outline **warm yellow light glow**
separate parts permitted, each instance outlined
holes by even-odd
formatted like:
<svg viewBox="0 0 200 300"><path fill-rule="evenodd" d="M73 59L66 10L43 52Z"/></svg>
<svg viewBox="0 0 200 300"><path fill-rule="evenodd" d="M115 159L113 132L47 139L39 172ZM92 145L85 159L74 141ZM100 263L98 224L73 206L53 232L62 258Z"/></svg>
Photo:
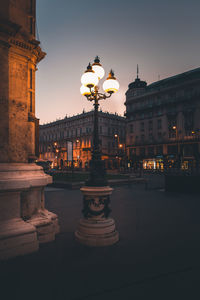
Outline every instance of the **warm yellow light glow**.
<svg viewBox="0 0 200 300"><path fill-rule="evenodd" d="M89 87L93 87L97 85L98 85L98 77L93 70L91 71L87 72L89 71L87 71L83 74L81 78L81 82L84 86Z"/></svg>
<svg viewBox="0 0 200 300"><path fill-rule="evenodd" d="M84 95L90 95L91 93L89 88L83 85L82 85L80 89L81 96L82 95L86 96Z"/></svg>
<svg viewBox="0 0 200 300"><path fill-rule="evenodd" d="M105 72L102 66L100 65L93 64L92 66L92 70L93 69L95 73L98 77L99 80L103 78L105 74Z"/></svg>
<svg viewBox="0 0 200 300"><path fill-rule="evenodd" d="M175 130L176 128L176 126L171 127Z"/></svg>
<svg viewBox="0 0 200 300"><path fill-rule="evenodd" d="M104 91L109 93L113 93L117 92L119 88L119 84L115 77L114 76L114 72L111 70L109 74L107 79L106 80L103 84L103 87Z"/></svg>
<svg viewBox="0 0 200 300"><path fill-rule="evenodd" d="M110 92L114 93L118 91L119 89L119 84L117 80L115 79L108 79L103 83L103 87L104 91L110 93Z"/></svg>
<svg viewBox="0 0 200 300"><path fill-rule="evenodd" d="M124 146L121 144L119 144L119 148L122 148Z"/></svg>
<svg viewBox="0 0 200 300"><path fill-rule="evenodd" d="M116 134L113 136L116 138L119 136Z"/></svg>

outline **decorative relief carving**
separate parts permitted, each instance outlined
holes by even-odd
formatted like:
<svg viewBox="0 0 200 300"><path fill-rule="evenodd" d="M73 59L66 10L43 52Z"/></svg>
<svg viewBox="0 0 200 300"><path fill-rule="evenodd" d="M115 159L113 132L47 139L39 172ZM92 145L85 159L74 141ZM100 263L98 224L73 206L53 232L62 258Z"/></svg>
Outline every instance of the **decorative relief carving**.
<svg viewBox="0 0 200 300"><path fill-rule="evenodd" d="M109 195L103 196L86 196L85 194L83 201L83 208L82 212L85 218L97 217L98 216L101 218L108 218L109 215L111 211L110 206L109 208L110 199Z"/></svg>
<svg viewBox="0 0 200 300"><path fill-rule="evenodd" d="M37 58L37 63L38 63L45 57L46 53L41 50L40 45L39 47L40 42L36 40L28 40L26 44L24 41L20 41L15 39L10 39L10 43L16 46L26 50L31 51L31 54L35 55Z"/></svg>
<svg viewBox="0 0 200 300"><path fill-rule="evenodd" d="M17 101L13 99L12 102L13 106L14 104L18 110L22 110L23 111L27 108L27 104L23 102L19 101Z"/></svg>

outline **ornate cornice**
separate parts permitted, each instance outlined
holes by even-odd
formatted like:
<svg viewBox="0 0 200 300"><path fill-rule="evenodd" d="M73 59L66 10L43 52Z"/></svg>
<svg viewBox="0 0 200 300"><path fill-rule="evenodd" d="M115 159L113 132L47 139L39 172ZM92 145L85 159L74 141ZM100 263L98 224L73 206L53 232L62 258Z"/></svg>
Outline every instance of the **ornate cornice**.
<svg viewBox="0 0 200 300"><path fill-rule="evenodd" d="M29 52L28 57L30 54L30 56L34 55L36 64L38 63L45 57L46 53L42 51L41 47L39 46L40 42L34 39L30 39L31 36L26 32L23 32L21 26L12 22L8 21L9 20L0 19L0 46L3 46L9 48L14 46L24 51L24 50Z"/></svg>
<svg viewBox="0 0 200 300"><path fill-rule="evenodd" d="M19 38L12 38L9 40L10 44L8 45L13 46L15 46L23 50L30 52L30 55L34 55L36 58L36 64L38 63L45 57L46 53L41 50L40 45L39 47L40 42L36 40L28 40L26 41Z"/></svg>

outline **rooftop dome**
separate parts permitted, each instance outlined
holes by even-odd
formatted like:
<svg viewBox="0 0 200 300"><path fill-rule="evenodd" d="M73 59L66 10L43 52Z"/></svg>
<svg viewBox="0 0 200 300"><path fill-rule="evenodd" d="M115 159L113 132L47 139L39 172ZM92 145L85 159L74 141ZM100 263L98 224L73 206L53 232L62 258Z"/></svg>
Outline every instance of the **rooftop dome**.
<svg viewBox="0 0 200 300"><path fill-rule="evenodd" d="M138 88L145 88L147 85L148 84L144 81L142 81L137 77L134 82L130 83L128 86L129 89L132 89L135 88L133 89Z"/></svg>
<svg viewBox="0 0 200 300"><path fill-rule="evenodd" d="M137 77L134 82L130 83L128 86L129 90L130 89L145 88L147 85L148 84L144 81L141 81L139 77L138 78L139 71L138 64L137 66Z"/></svg>

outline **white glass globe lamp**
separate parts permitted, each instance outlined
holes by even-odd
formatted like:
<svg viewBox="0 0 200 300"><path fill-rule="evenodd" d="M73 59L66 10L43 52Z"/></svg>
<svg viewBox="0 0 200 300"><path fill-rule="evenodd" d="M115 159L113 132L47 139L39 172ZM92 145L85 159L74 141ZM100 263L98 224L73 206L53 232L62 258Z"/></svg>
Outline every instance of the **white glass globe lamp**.
<svg viewBox="0 0 200 300"><path fill-rule="evenodd" d="M92 64L92 68L95 73L98 77L99 80L103 78L105 74L105 72L101 64L100 65L100 60L98 56L96 56L95 60L94 58L94 63Z"/></svg>
<svg viewBox="0 0 200 300"><path fill-rule="evenodd" d="M85 96L86 95L90 95L91 93L90 89L87 87L83 85L82 85L80 89L80 91L81 95Z"/></svg>
<svg viewBox="0 0 200 300"><path fill-rule="evenodd" d="M86 71L84 73L81 78L81 81L82 85L87 86L85 87L91 88L97 85L98 85L98 77L92 69L92 67L90 63L89 64Z"/></svg>
<svg viewBox="0 0 200 300"><path fill-rule="evenodd" d="M108 93L114 93L118 91L119 89L119 83L114 76L114 72L111 70L107 79L104 81L103 86L104 91Z"/></svg>

